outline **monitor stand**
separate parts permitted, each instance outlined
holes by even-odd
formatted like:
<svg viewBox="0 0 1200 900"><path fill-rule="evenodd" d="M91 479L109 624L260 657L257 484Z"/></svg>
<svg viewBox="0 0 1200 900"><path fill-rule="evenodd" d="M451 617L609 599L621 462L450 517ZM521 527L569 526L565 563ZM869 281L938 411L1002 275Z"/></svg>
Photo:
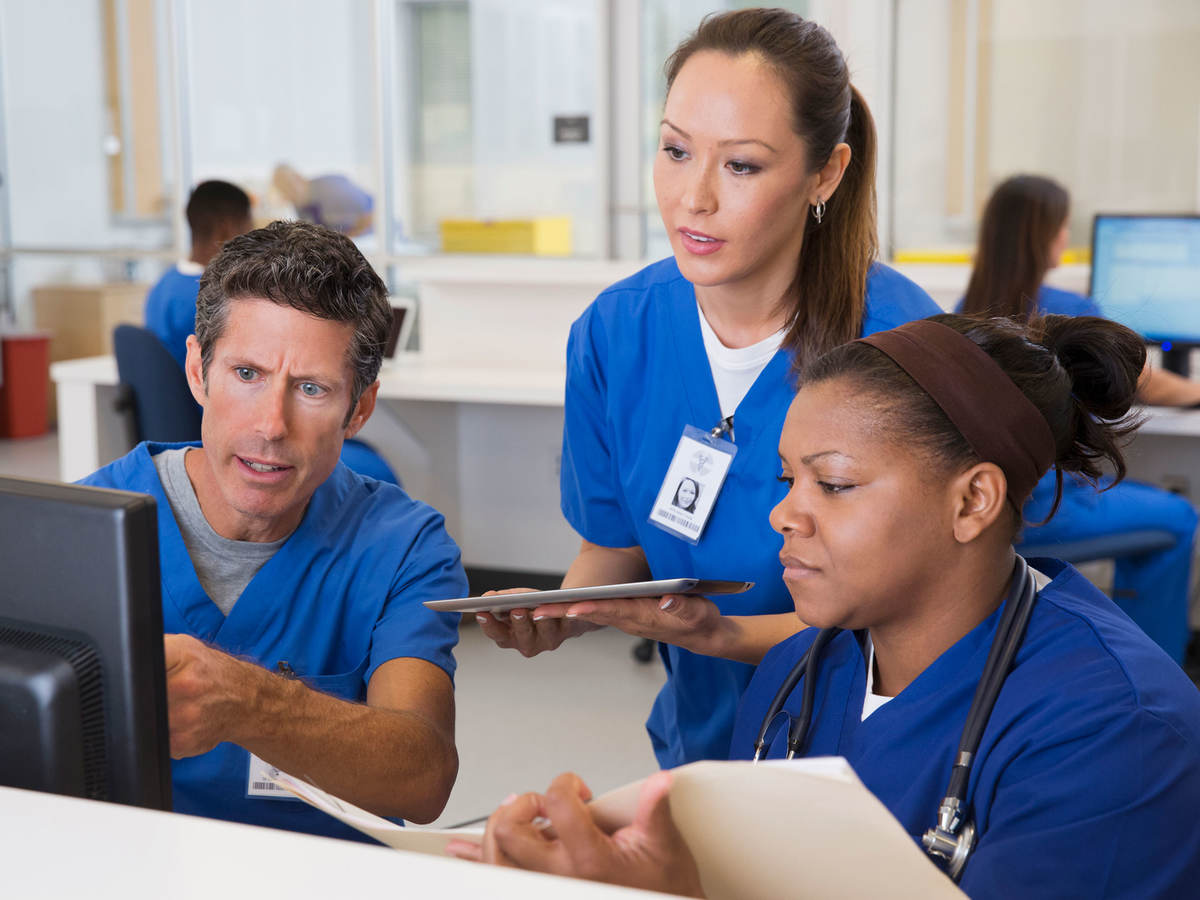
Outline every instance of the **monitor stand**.
<svg viewBox="0 0 1200 900"><path fill-rule="evenodd" d="M1162 368L1175 373L1185 378L1190 377L1190 356L1194 345L1180 342L1162 342Z"/></svg>

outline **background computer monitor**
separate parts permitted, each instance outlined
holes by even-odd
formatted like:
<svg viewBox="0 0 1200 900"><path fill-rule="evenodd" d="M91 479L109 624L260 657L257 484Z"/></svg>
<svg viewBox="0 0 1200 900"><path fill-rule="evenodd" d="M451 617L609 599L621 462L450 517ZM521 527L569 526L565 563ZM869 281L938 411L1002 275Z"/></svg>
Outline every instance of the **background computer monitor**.
<svg viewBox="0 0 1200 900"><path fill-rule="evenodd" d="M416 305L414 300L394 296L389 298L392 316L388 335L385 343L384 354L385 359L393 359L407 351L414 326L415 310Z"/></svg>
<svg viewBox="0 0 1200 900"><path fill-rule="evenodd" d="M1187 359L1192 348L1200 345L1200 215L1135 215L1097 214L1093 223L1090 295L1106 316L1135 330L1151 341L1162 343L1165 367L1187 374Z"/></svg>
<svg viewBox="0 0 1200 900"><path fill-rule="evenodd" d="M170 810L171 797L162 622L155 501L147 495L0 476L0 784Z"/></svg>

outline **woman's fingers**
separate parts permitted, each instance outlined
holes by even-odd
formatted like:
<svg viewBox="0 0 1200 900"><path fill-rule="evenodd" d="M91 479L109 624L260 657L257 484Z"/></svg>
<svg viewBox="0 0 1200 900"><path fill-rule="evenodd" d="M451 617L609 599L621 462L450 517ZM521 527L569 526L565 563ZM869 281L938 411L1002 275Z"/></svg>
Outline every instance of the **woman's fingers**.
<svg viewBox="0 0 1200 900"><path fill-rule="evenodd" d="M502 648L515 649L527 658L555 649L567 639L594 627L586 623L573 622L568 619L535 617L536 611L525 609L508 610L506 619L502 620L492 613L476 613L476 620L484 634Z"/></svg>
<svg viewBox="0 0 1200 900"><path fill-rule="evenodd" d="M663 597L597 601L585 601L571 605L566 613L567 618L582 619L593 623L615 627L630 634L674 643L687 636L696 628L708 625L713 617L719 617L720 613L713 602L699 595L667 595Z"/></svg>
<svg viewBox="0 0 1200 900"><path fill-rule="evenodd" d="M506 801L488 820L481 848L482 861L498 865L511 866L545 872L558 871L561 850L556 841L548 837L544 829L544 803L540 794L527 793Z"/></svg>
<svg viewBox="0 0 1200 900"><path fill-rule="evenodd" d="M483 854L482 845L465 839L457 838L449 841L445 848L445 854L460 859L477 862L483 862Z"/></svg>

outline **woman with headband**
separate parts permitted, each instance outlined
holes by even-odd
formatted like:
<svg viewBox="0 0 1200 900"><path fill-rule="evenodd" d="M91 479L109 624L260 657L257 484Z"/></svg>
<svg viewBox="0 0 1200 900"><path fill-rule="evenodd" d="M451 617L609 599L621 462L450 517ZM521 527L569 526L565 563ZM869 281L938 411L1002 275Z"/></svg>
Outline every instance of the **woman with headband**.
<svg viewBox="0 0 1200 900"><path fill-rule="evenodd" d="M766 515L783 494L771 474L783 420L794 389L793 366L847 340L939 312L921 288L875 260L875 131L868 108L851 83L842 53L825 29L782 9L750 9L709 16L667 61L668 90L654 171L655 197L675 255L606 290L572 327L568 348L561 482L563 515L582 538L581 550L565 575L564 587L682 577L756 582L749 592L718 600L667 597L513 611L505 621L480 613L480 626L493 640L531 656L599 623L660 640L667 677L646 726L662 766L724 756L739 698L763 652L797 628ZM683 516L671 500L685 475L697 484L696 509Z"/></svg>
<svg viewBox="0 0 1200 900"><path fill-rule="evenodd" d="M1187 499L1151 485L1129 481L1100 492L1070 476L1059 486L1051 475L1038 484L1024 512L1028 525L1020 539L1027 544L1048 545L1117 535L1138 530L1152 530L1174 536L1174 542L1157 550L1118 557L1113 568L1113 594L1129 615L1175 659L1182 662L1188 638L1188 609L1197 514ZM1102 315L1094 300L1042 283L1047 272L1056 265L1067 243L1069 193L1054 180L1036 175L1015 175L998 185L988 200L980 224L974 267L960 310L966 315L1015 317L1023 321L1035 315ZM1148 404L1186 406L1200 404L1200 384L1147 364L1139 381L1138 400ZM1061 501L1054 519L1041 525L1061 493Z"/></svg>
<svg viewBox="0 0 1200 900"><path fill-rule="evenodd" d="M739 708L729 755L783 757L793 736L799 755L841 755L916 841L939 847L956 826L944 806L972 824L975 837L959 882L969 897L1186 897L1200 884L1200 830L1190 826L1200 802L1200 695L1175 664L1105 596L1065 562L1015 557L1012 544L1027 495L1051 465L1095 480L1103 460L1124 472L1119 442L1133 428L1127 417L1146 352L1137 334L1103 319L1051 316L1028 324L942 315L841 346L807 366L778 447L788 493L771 514L771 526L783 536L784 579L805 629L771 649L758 667ZM546 794L516 797L492 815L481 851L454 845L466 857L689 894L701 892L694 860L669 818L669 773L648 781L634 825L608 836L595 826L582 800L588 792L575 775L560 776ZM978 719L973 752L965 759L959 748L980 682L996 689L994 705ZM814 689L808 726L790 729L777 704L797 722L809 678ZM947 783L965 767L958 804L946 804ZM1007 665L988 662L993 644L1013 654ZM811 648L818 661L789 679Z"/></svg>

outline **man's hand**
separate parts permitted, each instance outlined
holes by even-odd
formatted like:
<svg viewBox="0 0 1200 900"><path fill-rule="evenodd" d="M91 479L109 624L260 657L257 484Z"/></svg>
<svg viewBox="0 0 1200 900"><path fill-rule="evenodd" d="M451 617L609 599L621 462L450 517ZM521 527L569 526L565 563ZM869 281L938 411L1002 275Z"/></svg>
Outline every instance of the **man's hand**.
<svg viewBox="0 0 1200 900"><path fill-rule="evenodd" d="M648 779L641 792L633 823L608 835L597 826L586 804L591 792L575 774L564 774L555 779L544 796L530 793L512 799L490 816L481 848L460 840L446 848L453 855L500 865L702 898L703 893L695 860L671 818L668 797L671 780L670 772L660 772Z"/></svg>
<svg viewBox="0 0 1200 900"><path fill-rule="evenodd" d="M366 703L345 701L232 656L185 634L164 636L171 754L176 759L202 754L224 741L238 744L263 759L375 813L426 823L437 817L445 805L457 773L458 759L454 744L453 688L449 676L434 664L415 658L394 658L379 666L367 685Z"/></svg>
<svg viewBox="0 0 1200 900"><path fill-rule="evenodd" d="M258 684L272 676L263 669L235 658L186 634L166 634L164 640L166 666L171 756L178 759L206 753L222 741L232 740L239 723L244 721Z"/></svg>

